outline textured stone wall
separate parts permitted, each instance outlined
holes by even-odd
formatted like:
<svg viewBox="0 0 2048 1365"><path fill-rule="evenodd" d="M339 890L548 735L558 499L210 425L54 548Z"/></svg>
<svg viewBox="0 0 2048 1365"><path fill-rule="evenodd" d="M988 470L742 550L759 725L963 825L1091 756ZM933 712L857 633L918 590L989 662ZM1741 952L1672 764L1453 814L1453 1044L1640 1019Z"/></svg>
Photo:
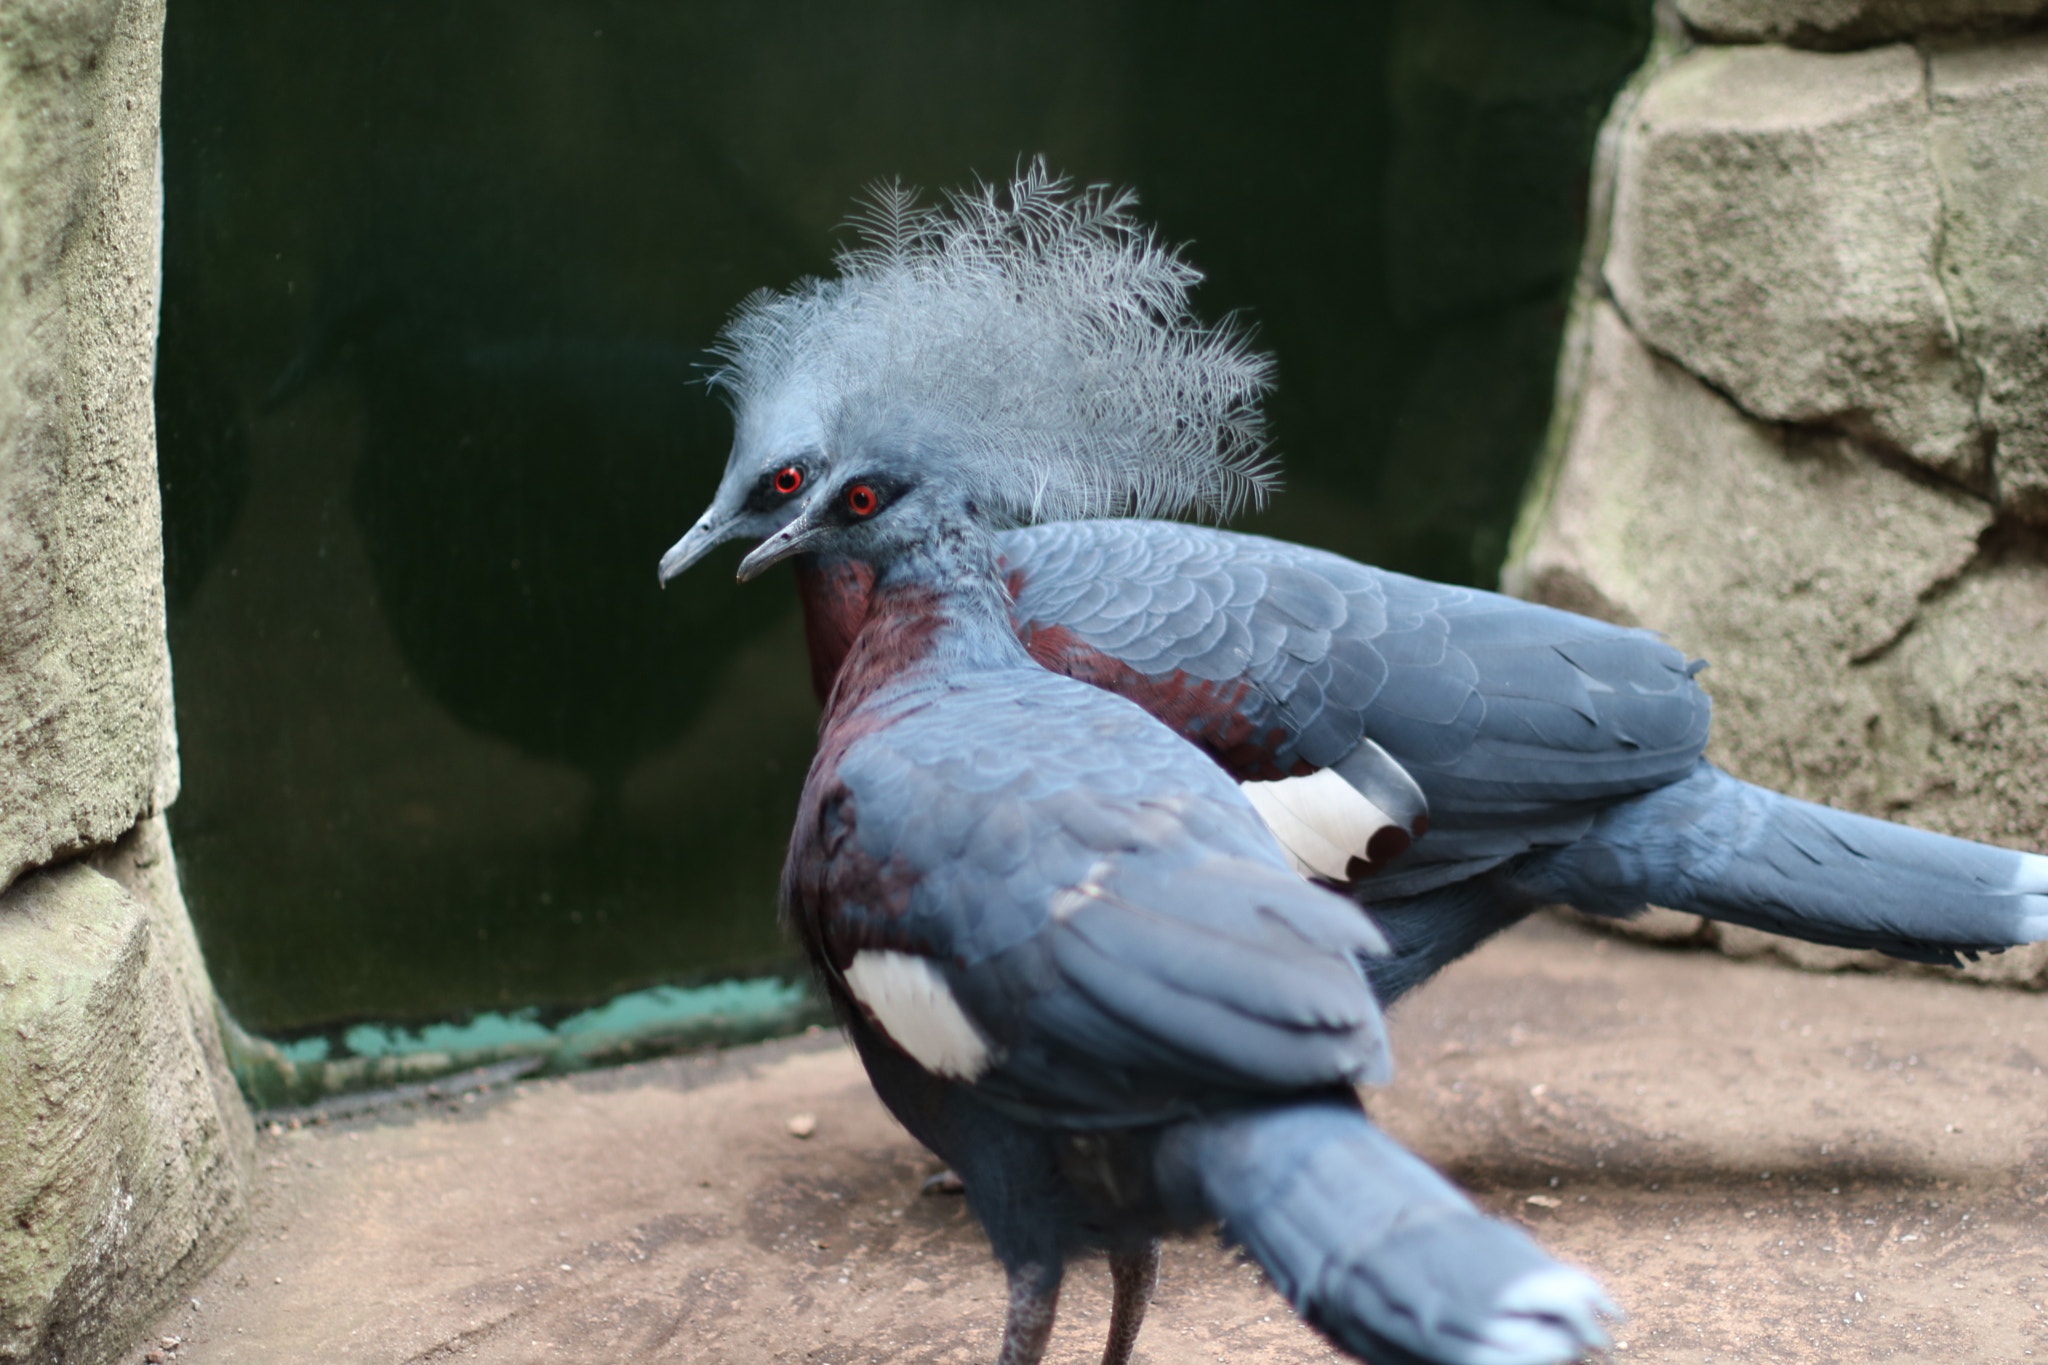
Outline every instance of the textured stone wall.
<svg viewBox="0 0 2048 1365"><path fill-rule="evenodd" d="M7 1135L0 1180L8 1218L0 1228L0 1361L99 1361L121 1357L139 1327L226 1250L241 1218L253 1131L221 1056L217 1022L160 820L151 818L110 849L23 876L0 900L0 1014L8 1039L0 1054L0 1134Z"/></svg>
<svg viewBox="0 0 2048 1365"><path fill-rule="evenodd" d="M151 392L159 277L161 202L157 109L164 13L160 0L29 0L0 6L0 506L0 1362L92 1362L119 1357L143 1322L224 1251L241 1211L254 1133L223 1059L214 999L183 902L161 817L178 784L166 639Z"/></svg>
<svg viewBox="0 0 2048 1365"><path fill-rule="evenodd" d="M2048 534L2048 36L2007 27L2048 5L1685 2L1614 114L1604 135L1596 214L1552 436L1504 575L1510 591L1660 630L1713 665L1703 677L1717 704L1713 758L1741 776L1807 798L1990 842L2048 851ZM1662 914L1644 930L1828 966L1885 962ZM2048 949L2030 948L1973 965L1972 976L2048 985ZM1899 37L1847 52L1714 41L1780 38L1832 47Z"/></svg>
<svg viewBox="0 0 2048 1365"><path fill-rule="evenodd" d="M161 542L150 401L159 254L157 101L162 5L101 0L36 0L0 7L0 327L0 887L30 868L116 839L176 796L177 772L161 582Z"/></svg>
<svg viewBox="0 0 2048 1365"><path fill-rule="evenodd" d="M2045 0L1677 0L1676 13L1704 41L1723 43L1780 42L1808 48L1841 49L1906 39L1998 30L2036 19L2048 11Z"/></svg>

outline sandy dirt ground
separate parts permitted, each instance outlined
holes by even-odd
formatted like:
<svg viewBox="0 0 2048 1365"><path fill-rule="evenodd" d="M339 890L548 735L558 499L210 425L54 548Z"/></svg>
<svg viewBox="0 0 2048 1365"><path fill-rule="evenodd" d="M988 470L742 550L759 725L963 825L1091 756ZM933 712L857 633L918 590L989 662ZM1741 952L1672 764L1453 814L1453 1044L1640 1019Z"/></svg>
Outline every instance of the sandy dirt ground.
<svg viewBox="0 0 2048 1365"><path fill-rule="evenodd" d="M1503 936L1420 991L1394 1014L1399 1081L1370 1101L1377 1118L1501 1214L1601 1277L1631 1316L1617 1327L1613 1362L2024 1361L2048 1349L2048 999L1931 980L1806 974L1781 966L1629 944L1545 920ZM246 1240L130 1353L191 1365L409 1365L413 1362L963 1362L992 1360L1001 1329L1002 1281L961 1198L919 1193L938 1165L884 1114L851 1053L830 1033L770 1045L400 1104L326 1123L264 1131L256 1209ZM1143 1362L1300 1362L1335 1358L1247 1265L1202 1239L1172 1245L1138 1355ZM1108 1275L1098 1262L1071 1273L1050 1360L1097 1360L1107 1321Z"/></svg>

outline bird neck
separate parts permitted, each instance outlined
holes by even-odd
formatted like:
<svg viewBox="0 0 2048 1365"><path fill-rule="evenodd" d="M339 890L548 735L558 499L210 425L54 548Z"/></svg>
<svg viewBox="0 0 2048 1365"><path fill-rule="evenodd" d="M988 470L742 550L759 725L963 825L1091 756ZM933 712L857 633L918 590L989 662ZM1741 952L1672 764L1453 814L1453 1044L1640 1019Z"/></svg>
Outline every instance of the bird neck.
<svg viewBox="0 0 2048 1365"><path fill-rule="evenodd" d="M826 704L828 726L886 687L974 671L1032 665L1011 624L1008 598L997 575L994 541L984 528L971 523L961 527L949 526L871 566L820 566L820 582L859 583L864 567L870 574L866 613L838 671Z"/></svg>
<svg viewBox="0 0 2048 1365"><path fill-rule="evenodd" d="M814 691L821 704L829 699L832 686L868 616L875 580L874 568L860 561L806 555L796 558L795 567Z"/></svg>
<svg viewBox="0 0 2048 1365"><path fill-rule="evenodd" d="M932 533L903 548L876 565L870 617L885 609L901 610L900 604L929 602L929 610L944 619L941 635L957 650L995 662L1023 656L1010 619L1008 596L1000 580L994 536L982 524L964 516L940 523Z"/></svg>

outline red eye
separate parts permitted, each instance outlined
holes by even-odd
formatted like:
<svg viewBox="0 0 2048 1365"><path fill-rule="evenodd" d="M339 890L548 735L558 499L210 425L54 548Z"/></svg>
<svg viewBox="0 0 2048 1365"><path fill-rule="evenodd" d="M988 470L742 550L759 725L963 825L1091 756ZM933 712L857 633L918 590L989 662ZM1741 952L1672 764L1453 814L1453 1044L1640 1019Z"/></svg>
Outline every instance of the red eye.
<svg viewBox="0 0 2048 1365"><path fill-rule="evenodd" d="M786 496L794 493L800 489L804 481L803 470L793 466L783 468L774 475L773 484L775 491Z"/></svg>
<svg viewBox="0 0 2048 1365"><path fill-rule="evenodd" d="M863 518L870 516L879 508L879 498L870 486L863 484L853 485L847 492L846 499L848 508L855 516Z"/></svg>

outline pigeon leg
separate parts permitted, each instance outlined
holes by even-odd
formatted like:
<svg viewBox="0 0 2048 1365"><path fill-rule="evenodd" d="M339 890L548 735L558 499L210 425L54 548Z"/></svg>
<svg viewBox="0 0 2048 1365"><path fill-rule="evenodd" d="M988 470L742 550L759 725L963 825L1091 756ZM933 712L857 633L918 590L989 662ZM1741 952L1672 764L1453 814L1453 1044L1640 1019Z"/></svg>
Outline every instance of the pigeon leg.
<svg viewBox="0 0 2048 1365"><path fill-rule="evenodd" d="M997 1365L1038 1365L1046 1349L1055 1319L1061 1274L1058 1269L1049 1270L1040 1264L1030 1262L1009 1272L1010 1297L1003 1341Z"/></svg>
<svg viewBox="0 0 2048 1365"><path fill-rule="evenodd" d="M1113 1284L1113 1302L1109 1335L1103 1357L1103 1365L1127 1365L1156 1285L1160 1258L1160 1244L1155 1240L1140 1252L1110 1255L1109 1261Z"/></svg>

